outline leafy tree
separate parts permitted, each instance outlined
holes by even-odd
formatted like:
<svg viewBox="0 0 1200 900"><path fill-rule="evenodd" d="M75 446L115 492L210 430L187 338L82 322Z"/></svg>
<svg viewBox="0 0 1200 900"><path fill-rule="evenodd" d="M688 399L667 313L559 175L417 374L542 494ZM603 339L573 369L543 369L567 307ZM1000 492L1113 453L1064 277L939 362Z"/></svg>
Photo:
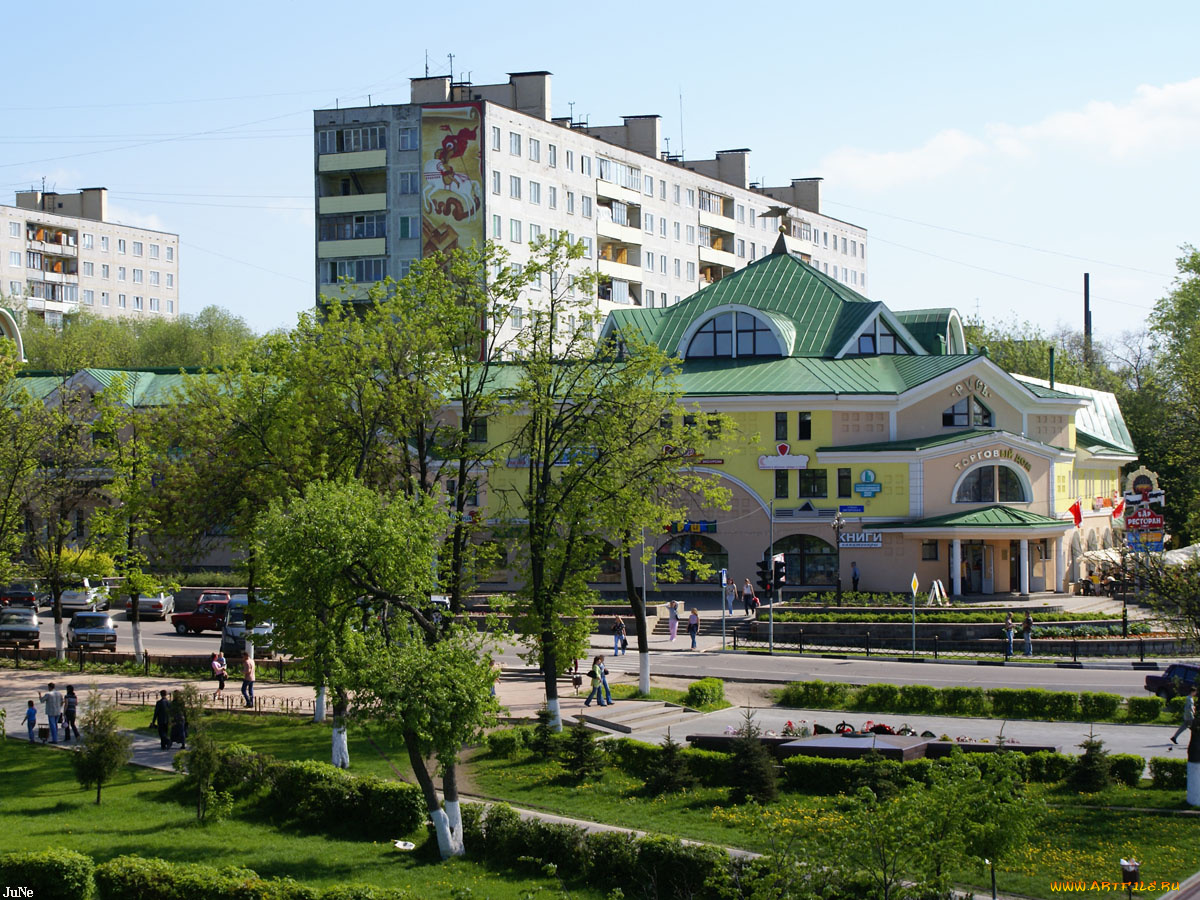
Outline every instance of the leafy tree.
<svg viewBox="0 0 1200 900"><path fill-rule="evenodd" d="M210 812L215 815L223 804L212 787L222 762L222 754L205 717L204 698L194 684L189 684L179 692L172 705L179 704L186 723L189 748L175 755L173 766L187 775L186 784L195 790L197 819L203 822L210 819Z"/></svg>
<svg viewBox="0 0 1200 900"><path fill-rule="evenodd" d="M83 788L96 787L96 803L100 805L102 785L110 781L132 758L131 738L119 730L116 706L105 703L98 689L94 685L86 698L81 725L82 744L73 750L71 760L77 778Z"/></svg>
<svg viewBox="0 0 1200 900"><path fill-rule="evenodd" d="M20 381L14 378L17 363L15 343L6 339L0 339L0 583L7 583L22 570L18 560L24 539L26 504L38 472L45 417L37 399L31 396Z"/></svg>

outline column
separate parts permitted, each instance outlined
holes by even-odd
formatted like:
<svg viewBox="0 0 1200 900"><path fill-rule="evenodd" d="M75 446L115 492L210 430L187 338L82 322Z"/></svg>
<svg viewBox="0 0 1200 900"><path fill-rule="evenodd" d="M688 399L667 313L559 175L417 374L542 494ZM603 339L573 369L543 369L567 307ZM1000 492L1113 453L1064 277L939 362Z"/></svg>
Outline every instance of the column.
<svg viewBox="0 0 1200 900"><path fill-rule="evenodd" d="M1055 577L1054 582L1056 591L1060 593L1066 592L1064 583L1066 571L1065 542L1061 536L1054 539L1055 573Z"/></svg>
<svg viewBox="0 0 1200 900"><path fill-rule="evenodd" d="M1030 583L1029 570L1029 543L1027 538L1020 539L1020 593L1028 596Z"/></svg>
<svg viewBox="0 0 1200 900"><path fill-rule="evenodd" d="M951 595L960 597L962 592L961 577L962 553L961 550L961 540L955 537L951 542L951 576L952 586Z"/></svg>

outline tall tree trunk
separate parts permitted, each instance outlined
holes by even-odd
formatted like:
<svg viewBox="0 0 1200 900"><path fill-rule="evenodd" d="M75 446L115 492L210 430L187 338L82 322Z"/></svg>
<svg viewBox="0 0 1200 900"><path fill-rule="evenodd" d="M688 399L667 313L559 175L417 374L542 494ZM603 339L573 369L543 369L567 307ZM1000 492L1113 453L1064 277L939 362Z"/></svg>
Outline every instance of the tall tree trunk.
<svg viewBox="0 0 1200 900"><path fill-rule="evenodd" d="M457 788L456 760L442 761L444 766L443 785L443 812L446 822L450 855L461 856L465 853L460 803Z"/></svg>
<svg viewBox="0 0 1200 900"><path fill-rule="evenodd" d="M61 661L66 659L65 637L61 601L61 588L53 593L53 606L54 626L55 648L56 659Z"/></svg>
<svg viewBox="0 0 1200 900"><path fill-rule="evenodd" d="M552 625L544 625L541 637L541 657L547 709L551 712L551 726L554 731L562 731L562 721L558 693L558 668L556 636Z"/></svg>
<svg viewBox="0 0 1200 900"><path fill-rule="evenodd" d="M450 829L447 815L441 808L434 783L429 773L426 761L421 752L419 739L415 732L406 729L403 735L411 766L425 799L430 817L434 824L440 853L444 860L454 855Z"/></svg>
<svg viewBox="0 0 1200 900"><path fill-rule="evenodd" d="M644 695L648 695L650 690L650 678L648 632L644 586L640 594L634 585L633 576L632 555L628 548L629 534L622 543L621 553L627 596L633 612L638 644L639 684L639 692Z"/></svg>
<svg viewBox="0 0 1200 900"><path fill-rule="evenodd" d="M332 764L343 769L348 769L350 765L346 721L349 703L348 693L344 689L338 688L336 694L333 715L332 744Z"/></svg>
<svg viewBox="0 0 1200 900"><path fill-rule="evenodd" d="M143 647L139 603L140 595L132 592L131 597L130 621L134 650L135 662L142 663L144 650Z"/></svg>
<svg viewBox="0 0 1200 900"><path fill-rule="evenodd" d="M326 718L326 698L327 688L323 681L316 689L316 693L314 705L314 714L313 721L316 723L324 722Z"/></svg>

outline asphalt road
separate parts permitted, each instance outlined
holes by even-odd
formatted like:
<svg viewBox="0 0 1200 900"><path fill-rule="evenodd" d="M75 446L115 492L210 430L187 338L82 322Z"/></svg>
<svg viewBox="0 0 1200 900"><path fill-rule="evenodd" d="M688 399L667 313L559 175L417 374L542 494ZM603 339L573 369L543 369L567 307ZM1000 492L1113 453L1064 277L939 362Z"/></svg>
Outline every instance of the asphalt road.
<svg viewBox="0 0 1200 900"><path fill-rule="evenodd" d="M152 655L170 655L209 654L218 650L220 646L220 632L208 631L195 635L177 635L168 619L164 621L154 620L141 622L141 626L144 648ZM122 652L133 652L132 626L127 620L125 611L110 610L114 623L117 627L117 649ZM51 609L43 608L39 610L39 618L42 648L54 648L54 622ZM64 617L64 641L66 626L70 619L68 612Z"/></svg>

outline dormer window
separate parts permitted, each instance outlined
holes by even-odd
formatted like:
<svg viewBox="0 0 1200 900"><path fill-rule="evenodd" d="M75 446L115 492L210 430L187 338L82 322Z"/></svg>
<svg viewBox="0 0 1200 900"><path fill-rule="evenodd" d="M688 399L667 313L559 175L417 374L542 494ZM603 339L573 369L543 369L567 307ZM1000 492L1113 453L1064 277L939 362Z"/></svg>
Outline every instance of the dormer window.
<svg viewBox="0 0 1200 900"><path fill-rule="evenodd" d="M686 354L688 358L725 357L781 356L782 352L775 334L763 320L747 312L724 312L715 316L700 327L692 338Z"/></svg>
<svg viewBox="0 0 1200 900"><path fill-rule="evenodd" d="M885 324L877 320L861 333L858 340L858 355L908 355L910 351Z"/></svg>
<svg viewBox="0 0 1200 900"><path fill-rule="evenodd" d="M992 427L993 419L991 411L978 400L974 396L960 400L943 412L943 427Z"/></svg>

